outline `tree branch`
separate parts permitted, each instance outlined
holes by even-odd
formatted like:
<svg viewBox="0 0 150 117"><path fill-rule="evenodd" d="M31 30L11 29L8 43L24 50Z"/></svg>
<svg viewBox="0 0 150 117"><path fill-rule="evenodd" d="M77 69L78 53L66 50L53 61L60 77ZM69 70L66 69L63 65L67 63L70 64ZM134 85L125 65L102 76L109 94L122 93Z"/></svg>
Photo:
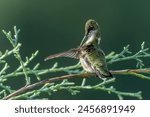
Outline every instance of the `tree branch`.
<svg viewBox="0 0 150 117"><path fill-rule="evenodd" d="M146 68L142 69L133 69L119 70L111 71L112 74L116 74L127 75L132 75L142 79L149 80L150 80L150 77L148 76L143 75L143 73L146 74L150 74L150 68Z"/></svg>
<svg viewBox="0 0 150 117"><path fill-rule="evenodd" d="M14 92L3 98L3 99L7 100L5 99L11 99L13 97L25 92L29 90L32 90L37 87L45 84L48 83L56 82L57 81L66 79L79 78L87 78L95 76L95 74L89 73L84 73L80 74L75 74L60 76L47 79L37 82L33 84L27 85ZM137 74L140 73L146 73L150 74L150 68L146 68L144 69L131 69L121 70L109 71L113 74L129 75L134 75L140 78L144 78L145 79L150 80L150 77L145 76L141 74ZM105 86L105 82L104 80L104 84Z"/></svg>
<svg viewBox="0 0 150 117"><path fill-rule="evenodd" d="M51 78L43 80L33 84L27 85L23 87L9 95L3 98L4 99L9 99L14 96L16 96L22 93L28 91L26 90L30 90L34 88L42 85L46 83L50 83L60 80L66 79L79 78L83 78L81 77L87 78L91 76L96 76L94 74L84 73L80 74L74 74L62 76L56 77Z"/></svg>

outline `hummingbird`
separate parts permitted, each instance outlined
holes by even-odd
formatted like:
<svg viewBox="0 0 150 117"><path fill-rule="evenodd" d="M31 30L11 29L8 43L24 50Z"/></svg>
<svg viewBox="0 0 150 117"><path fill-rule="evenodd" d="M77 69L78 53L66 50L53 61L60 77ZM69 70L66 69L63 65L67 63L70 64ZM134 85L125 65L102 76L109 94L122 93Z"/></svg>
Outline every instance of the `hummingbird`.
<svg viewBox="0 0 150 117"><path fill-rule="evenodd" d="M113 77L111 73L109 71L107 67L106 59L105 58L105 54L101 48L99 46L101 40L101 36L100 29L98 24L95 20L91 19L90 19L86 22L85 27L85 33L83 39L80 44L79 47L71 49L67 51L60 53L48 56L49 57L45 58L45 62L47 60L56 58L61 57L67 57L77 59L79 59L82 66L85 71L91 73L95 73L96 75L97 76L103 80L104 80L108 77Z"/></svg>

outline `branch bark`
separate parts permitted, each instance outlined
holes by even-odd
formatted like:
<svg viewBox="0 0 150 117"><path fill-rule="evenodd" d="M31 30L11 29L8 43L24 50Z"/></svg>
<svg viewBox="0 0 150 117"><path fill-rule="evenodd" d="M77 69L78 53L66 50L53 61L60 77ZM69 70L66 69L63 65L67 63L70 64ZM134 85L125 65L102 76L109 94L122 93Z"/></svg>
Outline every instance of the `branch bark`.
<svg viewBox="0 0 150 117"><path fill-rule="evenodd" d="M46 83L51 83L57 81L66 79L79 78L87 78L95 76L95 74L89 73L83 73L79 74L75 74L60 76L47 79L31 84L25 86L12 93L2 99L6 100L11 99L13 97L23 93L29 90L32 90L37 87L40 86L44 85ZM128 75L133 75L140 78L150 80L150 77L143 75L143 73L150 74L150 68L147 68L143 69L133 69L119 70L109 71L113 74Z"/></svg>

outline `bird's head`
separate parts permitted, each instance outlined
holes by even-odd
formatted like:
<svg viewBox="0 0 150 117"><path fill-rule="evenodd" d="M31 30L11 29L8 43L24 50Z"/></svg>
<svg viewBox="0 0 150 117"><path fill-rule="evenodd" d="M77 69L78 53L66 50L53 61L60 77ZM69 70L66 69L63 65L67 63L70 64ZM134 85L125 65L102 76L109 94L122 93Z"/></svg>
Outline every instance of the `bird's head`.
<svg viewBox="0 0 150 117"><path fill-rule="evenodd" d="M99 30L99 26L97 22L95 20L91 19L90 19L86 22L85 27L85 34L86 36L93 31L98 30Z"/></svg>
<svg viewBox="0 0 150 117"><path fill-rule="evenodd" d="M99 44L100 42L100 31L98 23L94 20L93 19L89 19L86 23L85 26L85 35L80 45L80 46L83 45L84 41L86 40L85 44L91 44L89 43Z"/></svg>

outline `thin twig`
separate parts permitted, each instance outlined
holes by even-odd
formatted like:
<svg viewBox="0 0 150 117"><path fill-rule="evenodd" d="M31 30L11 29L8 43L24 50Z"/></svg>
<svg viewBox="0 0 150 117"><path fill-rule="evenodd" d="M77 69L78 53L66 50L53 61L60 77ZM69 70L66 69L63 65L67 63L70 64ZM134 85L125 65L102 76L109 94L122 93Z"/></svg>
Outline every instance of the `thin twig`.
<svg viewBox="0 0 150 117"><path fill-rule="evenodd" d="M146 68L142 69L133 69L119 70L111 71L112 74L116 74L127 75L132 75L142 79L149 80L150 80L150 76L146 76L142 74L145 73L143 74L147 73L145 74L150 74L150 68Z"/></svg>

